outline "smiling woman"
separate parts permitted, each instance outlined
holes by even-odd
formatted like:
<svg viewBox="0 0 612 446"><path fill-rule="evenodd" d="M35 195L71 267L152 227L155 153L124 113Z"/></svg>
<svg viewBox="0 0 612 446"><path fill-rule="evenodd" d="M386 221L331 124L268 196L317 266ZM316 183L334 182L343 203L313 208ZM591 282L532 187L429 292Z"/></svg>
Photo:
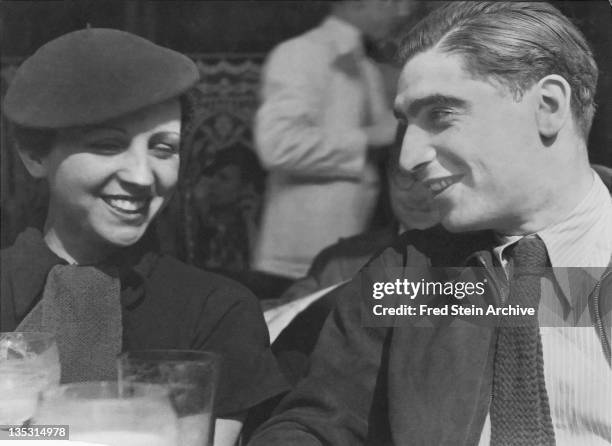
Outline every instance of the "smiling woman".
<svg viewBox="0 0 612 446"><path fill-rule="evenodd" d="M234 444L241 426L241 420L247 410L286 389L269 348L267 331L257 302L248 290L222 277L199 270L149 250L142 238L148 227L173 194L180 173L181 97L199 78L195 64L185 56L128 33L109 29L88 29L67 34L43 46L19 68L4 101L4 111L12 124L20 157L31 175L49 184L49 204L43 232L29 227L1 256L0 331L45 331L54 333L58 341L63 383L116 378L115 358L122 350L163 349L189 349L215 351L223 358L215 409L218 419L215 445Z"/></svg>
<svg viewBox="0 0 612 446"><path fill-rule="evenodd" d="M44 233L45 241L54 252L72 263L95 263L107 256L118 247L130 246L140 239L152 220L170 197L177 183L179 164L180 124L180 105L176 98L95 125L57 130L49 152L42 157L34 150L19 143L21 157L30 173L35 177L48 179L51 195Z"/></svg>

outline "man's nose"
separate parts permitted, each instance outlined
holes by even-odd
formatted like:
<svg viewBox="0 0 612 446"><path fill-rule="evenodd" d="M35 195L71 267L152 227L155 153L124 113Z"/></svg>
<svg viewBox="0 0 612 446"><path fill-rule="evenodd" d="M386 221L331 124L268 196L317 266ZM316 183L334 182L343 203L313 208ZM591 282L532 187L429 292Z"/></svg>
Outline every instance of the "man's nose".
<svg viewBox="0 0 612 446"><path fill-rule="evenodd" d="M149 187L154 184L155 179L149 156L147 147L142 147L135 142L129 149L124 152L124 155L121 160L122 164L119 170L119 178L123 181L130 184L145 187Z"/></svg>
<svg viewBox="0 0 612 446"><path fill-rule="evenodd" d="M399 166L403 171L417 174L421 171L436 158L436 151L430 142L427 132L416 125L412 124L406 127L402 140L402 144L399 159Z"/></svg>

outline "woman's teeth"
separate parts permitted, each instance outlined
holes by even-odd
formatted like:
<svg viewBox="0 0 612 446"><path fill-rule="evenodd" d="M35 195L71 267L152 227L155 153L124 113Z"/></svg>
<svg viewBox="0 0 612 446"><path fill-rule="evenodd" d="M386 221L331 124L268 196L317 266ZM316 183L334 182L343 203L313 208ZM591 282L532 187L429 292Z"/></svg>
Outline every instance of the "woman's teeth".
<svg viewBox="0 0 612 446"><path fill-rule="evenodd" d="M104 200L111 206L123 212L131 212L135 213L140 212L146 207L148 203L148 199L123 198L119 198L105 197Z"/></svg>

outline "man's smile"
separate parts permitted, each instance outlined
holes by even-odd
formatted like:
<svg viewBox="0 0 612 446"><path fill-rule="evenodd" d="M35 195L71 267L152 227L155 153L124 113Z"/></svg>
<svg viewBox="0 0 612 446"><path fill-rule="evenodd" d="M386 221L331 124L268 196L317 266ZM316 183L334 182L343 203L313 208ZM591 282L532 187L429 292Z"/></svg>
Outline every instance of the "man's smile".
<svg viewBox="0 0 612 446"><path fill-rule="evenodd" d="M435 196L439 194L454 184L460 181L463 177L463 175L451 175L453 176L442 177L428 180L424 180L423 183L432 193Z"/></svg>

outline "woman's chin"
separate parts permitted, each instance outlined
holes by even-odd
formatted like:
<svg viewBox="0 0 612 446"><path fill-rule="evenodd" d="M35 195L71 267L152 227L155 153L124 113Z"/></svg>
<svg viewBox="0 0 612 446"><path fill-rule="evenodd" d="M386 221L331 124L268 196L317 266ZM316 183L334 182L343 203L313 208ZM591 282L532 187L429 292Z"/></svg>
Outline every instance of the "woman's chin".
<svg viewBox="0 0 612 446"><path fill-rule="evenodd" d="M103 239L107 244L116 248L126 248L135 244L142 238L145 232L146 228L144 229L134 230L118 231L106 237L103 237Z"/></svg>

